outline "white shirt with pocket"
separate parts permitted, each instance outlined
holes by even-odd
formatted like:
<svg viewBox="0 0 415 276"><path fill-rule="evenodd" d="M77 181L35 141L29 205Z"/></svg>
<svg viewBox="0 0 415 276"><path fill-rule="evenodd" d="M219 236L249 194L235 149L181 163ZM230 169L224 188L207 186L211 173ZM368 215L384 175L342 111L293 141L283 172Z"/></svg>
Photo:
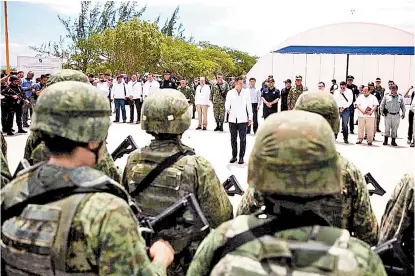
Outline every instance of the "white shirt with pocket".
<svg viewBox="0 0 415 276"><path fill-rule="evenodd" d="M199 85L197 87L195 93L195 104L198 105L210 105L210 99L211 90L209 86L210 85L204 84L203 86Z"/></svg>
<svg viewBox="0 0 415 276"><path fill-rule="evenodd" d="M128 93L127 91L128 96L132 96L134 100L135 99L142 99L143 97L143 92L141 82L137 81L136 82L130 81L128 84Z"/></svg>
<svg viewBox="0 0 415 276"><path fill-rule="evenodd" d="M246 89L242 89L239 94L236 89L231 89L227 94L225 104L225 108L229 113L229 117L228 121L231 123L246 123L250 120L252 120L252 111L251 98L250 91Z"/></svg>
<svg viewBox="0 0 415 276"><path fill-rule="evenodd" d="M351 105L353 104L353 94L352 90L346 88L342 96L340 89L335 91L333 96L339 108L347 108Z"/></svg>
<svg viewBox="0 0 415 276"><path fill-rule="evenodd" d="M366 97L364 94L361 94L357 99L355 104L361 109L366 111L367 107L371 108L373 111L378 105L378 101L376 97L374 95L370 94ZM359 109L359 117L375 117L375 113L374 112L370 115L366 114L363 114Z"/></svg>

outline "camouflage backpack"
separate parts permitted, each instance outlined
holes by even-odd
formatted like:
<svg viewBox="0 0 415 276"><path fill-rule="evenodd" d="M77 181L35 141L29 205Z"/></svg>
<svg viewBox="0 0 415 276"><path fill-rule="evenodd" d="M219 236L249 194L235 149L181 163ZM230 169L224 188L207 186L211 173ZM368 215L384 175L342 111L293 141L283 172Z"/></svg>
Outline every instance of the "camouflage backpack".
<svg viewBox="0 0 415 276"><path fill-rule="evenodd" d="M348 276L363 275L369 259L370 247L364 243L351 237L347 230L324 226L319 226L296 228L275 233L265 225L269 220L263 224L259 222L253 227L248 222L249 228L233 228L229 233L228 239L225 245L231 247L232 242L237 243L234 250L223 250L227 254L216 263L212 263L211 275L233 276L250 275L260 276L265 275L285 276L292 275L310 276L327 275L337 275ZM244 233L250 233L253 238L244 243L242 242ZM213 256L217 255L217 250Z"/></svg>

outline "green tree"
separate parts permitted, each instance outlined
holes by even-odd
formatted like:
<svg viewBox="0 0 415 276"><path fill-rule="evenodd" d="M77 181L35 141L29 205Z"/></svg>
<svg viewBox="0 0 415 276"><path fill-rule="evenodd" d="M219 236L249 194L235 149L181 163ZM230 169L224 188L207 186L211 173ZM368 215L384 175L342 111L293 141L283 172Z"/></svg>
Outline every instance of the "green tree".
<svg viewBox="0 0 415 276"><path fill-rule="evenodd" d="M95 61L92 59L97 56L91 51L97 47L90 44L92 40L88 39L93 35L104 31L105 29L115 27L118 22L126 22L134 18L139 18L146 11L146 5L142 8L138 8L137 1L129 1L121 2L118 8L115 5L115 1L97 2L92 7L92 1L81 1L81 10L77 17L73 18L64 18L58 15L60 21L66 29L67 33L65 37L61 36L58 42L53 42L45 43L40 46L31 46L30 48L38 52L42 56L53 56L61 58L67 63L66 67L87 71L88 64Z"/></svg>

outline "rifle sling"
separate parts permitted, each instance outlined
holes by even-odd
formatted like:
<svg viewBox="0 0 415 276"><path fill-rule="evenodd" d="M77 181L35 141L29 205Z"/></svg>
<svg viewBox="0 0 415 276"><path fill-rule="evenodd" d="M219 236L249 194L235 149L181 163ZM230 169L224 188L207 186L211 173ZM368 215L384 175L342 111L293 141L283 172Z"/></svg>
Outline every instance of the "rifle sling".
<svg viewBox="0 0 415 276"><path fill-rule="evenodd" d="M129 193L133 197L137 196L140 193L150 186L150 184L154 181L157 176L167 168L171 166L181 158L188 155L194 155L195 153L191 151L187 150L183 151L180 151L166 158L160 163L151 171L144 178L136 187L137 188Z"/></svg>
<svg viewBox="0 0 415 276"><path fill-rule="evenodd" d="M105 186L101 187L75 187L72 186L68 187L63 187L47 191L47 192L32 196L21 202L17 203L13 205L8 208L3 208L3 204L1 207L1 226L7 220L20 215L23 211L27 205L31 204L38 205L43 205L60 200L75 194L85 194L103 192L110 193L116 196L127 200L111 189L106 188Z"/></svg>

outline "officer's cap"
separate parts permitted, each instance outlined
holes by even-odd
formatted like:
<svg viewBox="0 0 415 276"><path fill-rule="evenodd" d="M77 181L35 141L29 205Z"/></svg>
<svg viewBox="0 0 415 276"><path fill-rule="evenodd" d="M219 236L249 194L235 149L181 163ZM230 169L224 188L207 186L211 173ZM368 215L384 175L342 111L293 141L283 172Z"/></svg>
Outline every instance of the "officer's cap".
<svg viewBox="0 0 415 276"><path fill-rule="evenodd" d="M354 80L354 77L352 75L348 75L347 78L347 80Z"/></svg>
<svg viewBox="0 0 415 276"><path fill-rule="evenodd" d="M376 78L376 82L381 82L381 80L378 76L378 78Z"/></svg>
<svg viewBox="0 0 415 276"><path fill-rule="evenodd" d="M302 80L302 76L301 75L297 75L296 78L296 80Z"/></svg>

